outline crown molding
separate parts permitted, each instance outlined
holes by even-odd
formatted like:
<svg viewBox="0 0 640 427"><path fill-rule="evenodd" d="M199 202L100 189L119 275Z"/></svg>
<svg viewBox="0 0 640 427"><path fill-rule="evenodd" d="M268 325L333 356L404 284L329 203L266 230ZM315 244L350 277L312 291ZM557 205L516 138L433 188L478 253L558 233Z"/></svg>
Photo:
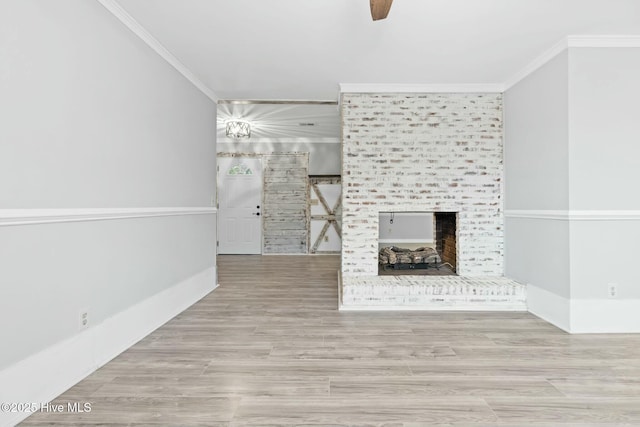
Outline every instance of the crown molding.
<svg viewBox="0 0 640 427"><path fill-rule="evenodd" d="M569 48L611 48L640 47L640 35L571 35L566 37L539 56L506 81L503 86L503 90L506 91L547 63L563 51Z"/></svg>
<svg viewBox="0 0 640 427"><path fill-rule="evenodd" d="M572 35L567 37L567 41L568 47L609 47L613 48L620 47L640 47L640 35L600 35L596 36L584 35Z"/></svg>
<svg viewBox="0 0 640 427"><path fill-rule="evenodd" d="M563 38L562 40L537 57L505 82L503 86L503 91L505 91L512 87L543 66L559 54L568 48L568 42L567 38Z"/></svg>
<svg viewBox="0 0 640 427"><path fill-rule="evenodd" d="M504 92L518 83L547 63L559 54L570 47L580 48L587 47L612 48L620 47L640 47L640 35L571 35L565 37L557 43L540 55L503 83L471 84L348 84L340 84L340 93L457 93L461 92L472 93L485 93Z"/></svg>
<svg viewBox="0 0 640 427"><path fill-rule="evenodd" d="M504 84L487 84L480 83L460 84L370 84L348 83L340 83L340 93L500 93L504 91Z"/></svg>
<svg viewBox="0 0 640 427"><path fill-rule="evenodd" d="M188 68L170 52L119 4L114 0L96 0L126 26L130 30L181 74L205 95L214 102L218 103L218 98L213 91Z"/></svg>
<svg viewBox="0 0 640 427"><path fill-rule="evenodd" d="M44 224L93 221L159 217L195 215L212 215L217 213L217 209L212 207L152 207L148 208L81 208L59 209L0 209L0 226L10 226Z"/></svg>
<svg viewBox="0 0 640 427"><path fill-rule="evenodd" d="M640 35L571 35L564 38L539 56L503 83L434 84L395 84L339 83L339 93L503 93L547 63L556 56L570 47L597 47L604 48L627 47L640 47ZM213 91L154 37L136 20L114 0L96 0L103 6L144 42L186 78L204 94L213 101L217 103L233 103L227 100L220 101ZM338 106L342 98L338 95ZM327 103L335 101L322 101ZM304 103L309 101L298 101ZM254 103L258 101L248 101Z"/></svg>

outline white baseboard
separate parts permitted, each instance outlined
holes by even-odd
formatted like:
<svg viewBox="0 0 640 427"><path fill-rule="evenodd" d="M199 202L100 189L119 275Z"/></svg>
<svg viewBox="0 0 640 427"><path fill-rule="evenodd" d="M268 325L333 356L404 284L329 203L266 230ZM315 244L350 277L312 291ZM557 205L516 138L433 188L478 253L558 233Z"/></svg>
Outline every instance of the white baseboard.
<svg viewBox="0 0 640 427"><path fill-rule="evenodd" d="M49 402L177 315L205 296L217 287L217 273L215 265L157 294L70 338L29 357L5 369L0 372L0 402L17 403L33 402L37 404ZM29 416L29 412L0 412L0 426L13 426Z"/></svg>
<svg viewBox="0 0 640 427"><path fill-rule="evenodd" d="M569 299L532 285L527 285L527 304L529 312L568 332L574 334L599 333L640 333L640 299Z"/></svg>
<svg viewBox="0 0 640 427"><path fill-rule="evenodd" d="M535 315L565 331L570 332L570 300L566 298L536 286L529 284L527 286L527 303L528 311Z"/></svg>
<svg viewBox="0 0 640 427"><path fill-rule="evenodd" d="M640 299L575 299L571 301L571 333L640 333Z"/></svg>

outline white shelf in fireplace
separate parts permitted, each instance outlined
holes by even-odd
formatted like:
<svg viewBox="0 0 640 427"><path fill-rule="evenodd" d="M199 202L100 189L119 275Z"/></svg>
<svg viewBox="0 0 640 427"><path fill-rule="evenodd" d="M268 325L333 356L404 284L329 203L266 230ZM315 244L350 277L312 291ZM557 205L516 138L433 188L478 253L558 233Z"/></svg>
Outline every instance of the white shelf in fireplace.
<svg viewBox="0 0 640 427"><path fill-rule="evenodd" d="M436 243L432 240L418 239L379 239L379 243L386 244L404 243L413 244L423 244L423 243L427 245Z"/></svg>

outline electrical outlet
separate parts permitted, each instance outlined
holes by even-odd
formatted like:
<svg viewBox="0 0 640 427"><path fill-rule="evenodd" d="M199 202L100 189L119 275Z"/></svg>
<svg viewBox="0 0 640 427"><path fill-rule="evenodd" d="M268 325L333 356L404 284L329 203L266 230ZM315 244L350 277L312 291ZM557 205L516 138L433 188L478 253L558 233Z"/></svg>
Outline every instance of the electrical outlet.
<svg viewBox="0 0 640 427"><path fill-rule="evenodd" d="M89 327L89 310L87 309L81 309L79 313L79 319L78 317L79 325L78 324L80 330L85 329Z"/></svg>
<svg viewBox="0 0 640 427"><path fill-rule="evenodd" d="M618 294L618 285L615 283L610 283L607 285L607 289L608 297L611 298L617 298Z"/></svg>
<svg viewBox="0 0 640 427"><path fill-rule="evenodd" d="M324 241L327 242L329 241L329 236L324 236Z"/></svg>

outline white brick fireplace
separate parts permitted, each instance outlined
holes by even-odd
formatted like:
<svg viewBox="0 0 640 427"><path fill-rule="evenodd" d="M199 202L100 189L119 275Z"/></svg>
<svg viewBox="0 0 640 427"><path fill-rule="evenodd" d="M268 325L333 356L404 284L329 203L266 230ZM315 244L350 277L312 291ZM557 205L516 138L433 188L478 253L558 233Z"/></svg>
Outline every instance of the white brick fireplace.
<svg viewBox="0 0 640 427"><path fill-rule="evenodd" d="M502 95L497 93L467 94L434 94L344 93L342 97L343 139L343 239L341 275L342 293L342 308L375 306L452 307L457 300L462 308L475 301L475 305L496 306L524 309L524 288L503 278L503 154ZM378 278L378 222L380 212L398 212L403 211L458 212L457 265L458 278L416 277Z"/></svg>

